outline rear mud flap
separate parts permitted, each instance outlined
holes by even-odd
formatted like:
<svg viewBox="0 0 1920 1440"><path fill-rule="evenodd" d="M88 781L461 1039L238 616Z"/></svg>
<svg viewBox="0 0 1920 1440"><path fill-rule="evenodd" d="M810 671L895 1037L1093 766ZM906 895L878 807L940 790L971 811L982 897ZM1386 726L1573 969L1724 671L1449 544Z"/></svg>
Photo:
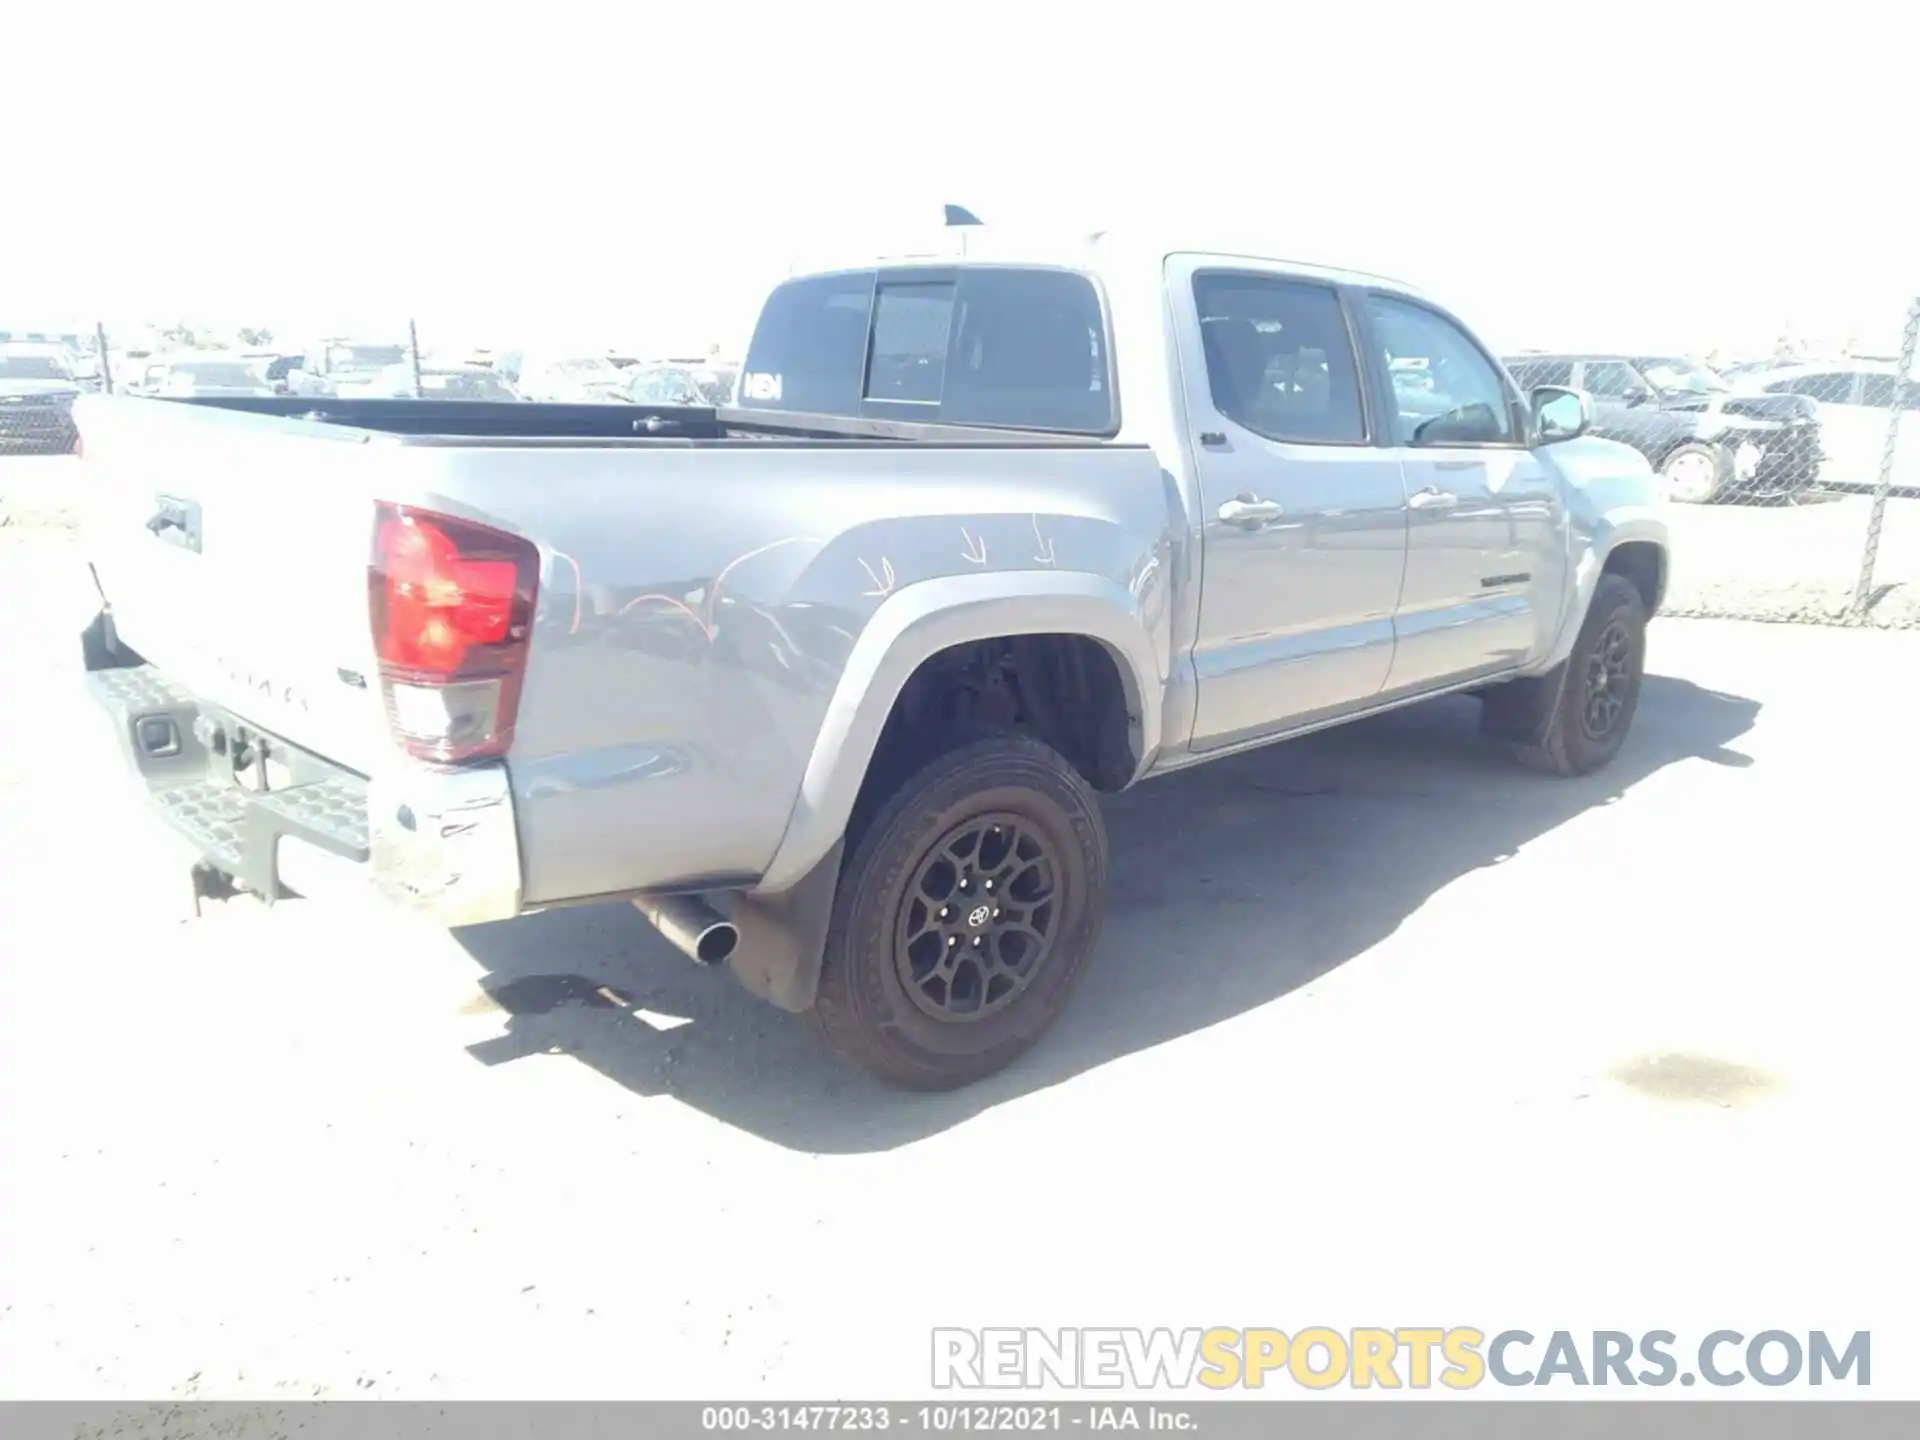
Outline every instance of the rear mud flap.
<svg viewBox="0 0 1920 1440"><path fill-rule="evenodd" d="M801 1013L813 1008L844 850L844 838L835 845L796 886L774 895L743 892L734 897L731 918L740 932L739 945L727 963L746 990L788 1012Z"/></svg>

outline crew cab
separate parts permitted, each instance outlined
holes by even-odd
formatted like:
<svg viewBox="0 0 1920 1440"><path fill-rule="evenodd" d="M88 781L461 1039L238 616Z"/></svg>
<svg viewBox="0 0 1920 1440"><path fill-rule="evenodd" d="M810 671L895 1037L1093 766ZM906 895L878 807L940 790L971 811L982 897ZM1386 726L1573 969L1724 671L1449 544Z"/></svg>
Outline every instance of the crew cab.
<svg viewBox="0 0 1920 1440"><path fill-rule="evenodd" d="M900 1086L954 1088L1000 1069L1048 1028L1097 948L1108 860L1098 796L1205 761L1455 691L1479 695L1486 734L1541 770L1575 776L1605 766L1627 737L1641 682L1645 627L1667 584L1668 538L1657 477L1633 449L1588 436L1585 397L1547 386L1525 395L1461 320L1414 288L1372 275L1108 235L1053 244L1002 240L970 229L965 253L897 258L788 279L763 304L730 409L361 399L172 401L83 395L75 412L103 502L87 533L103 609L82 639L90 684L155 806L200 853L202 871L271 899L369 881L399 904L455 927L571 904L630 900L682 951L785 1009L809 1013L838 1052Z"/></svg>

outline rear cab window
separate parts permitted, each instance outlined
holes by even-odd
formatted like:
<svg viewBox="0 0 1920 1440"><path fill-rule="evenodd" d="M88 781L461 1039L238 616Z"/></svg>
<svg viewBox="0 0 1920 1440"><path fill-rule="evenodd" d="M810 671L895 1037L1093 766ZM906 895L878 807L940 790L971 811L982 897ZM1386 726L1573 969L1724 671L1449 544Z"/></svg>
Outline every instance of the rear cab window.
<svg viewBox="0 0 1920 1440"><path fill-rule="evenodd" d="M736 404L740 409L1041 431L1105 438L1119 429L1107 323L1100 295L1089 277L1074 271L980 265L954 267L881 269L801 278L776 287L763 308L742 371Z"/></svg>

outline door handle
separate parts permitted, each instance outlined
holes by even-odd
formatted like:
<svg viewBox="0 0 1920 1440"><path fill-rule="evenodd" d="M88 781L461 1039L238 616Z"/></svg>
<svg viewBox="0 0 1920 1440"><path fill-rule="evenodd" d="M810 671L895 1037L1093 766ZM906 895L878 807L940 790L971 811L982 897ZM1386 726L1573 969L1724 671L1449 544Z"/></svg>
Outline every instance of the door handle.
<svg viewBox="0 0 1920 1440"><path fill-rule="evenodd" d="M1451 492L1444 491L1433 485L1411 494L1407 502L1410 508L1418 510L1442 510L1451 509L1458 505L1459 497Z"/></svg>
<svg viewBox="0 0 1920 1440"><path fill-rule="evenodd" d="M1217 509L1217 516L1222 522L1248 529L1256 529L1281 516L1282 508L1278 503L1261 500L1251 494L1243 494L1235 499L1224 503Z"/></svg>

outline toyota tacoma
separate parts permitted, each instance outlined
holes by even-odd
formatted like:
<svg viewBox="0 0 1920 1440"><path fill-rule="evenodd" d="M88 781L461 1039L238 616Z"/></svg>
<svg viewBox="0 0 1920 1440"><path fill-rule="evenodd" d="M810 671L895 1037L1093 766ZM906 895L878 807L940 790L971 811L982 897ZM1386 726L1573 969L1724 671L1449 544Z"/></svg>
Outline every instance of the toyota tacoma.
<svg viewBox="0 0 1920 1440"><path fill-rule="evenodd" d="M1110 234L1052 247L998 242L977 228L962 253L914 256L788 279L766 298L727 408L314 398L172 400L82 395L75 412L101 504L86 533L103 605L82 639L89 683L153 805L197 850L201 873L272 899L367 881L398 903L454 927L587 902L632 902L693 961L727 968L755 995L812 1018L832 1048L893 1084L944 1090L999 1071L1048 1029L1096 952L1109 877L1099 798L1154 776L1456 691L1479 696L1485 733L1540 770L1571 777L1605 766L1628 736L1669 561L1661 486L1643 456L1589 435L1586 397L1566 388L1521 390L1476 335L1437 301L1389 279L1225 252L1141 246Z"/></svg>

